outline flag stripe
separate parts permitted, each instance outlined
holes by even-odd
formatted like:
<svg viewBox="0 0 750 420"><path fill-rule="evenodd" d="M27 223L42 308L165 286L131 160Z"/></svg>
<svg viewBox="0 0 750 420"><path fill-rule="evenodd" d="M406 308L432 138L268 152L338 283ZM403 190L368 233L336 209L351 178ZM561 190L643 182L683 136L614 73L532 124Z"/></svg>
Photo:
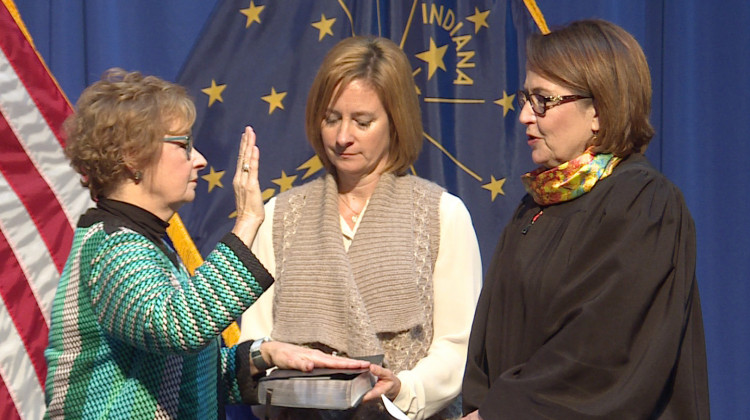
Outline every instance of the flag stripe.
<svg viewBox="0 0 750 420"><path fill-rule="evenodd" d="M51 254L40 234L33 228L34 222L24 206L19 205L19 199L4 177L0 173L0 231L7 241L9 250L7 259L16 259L25 278L20 280L27 282L37 301L35 304L41 308L46 327L50 324L49 317L59 275Z"/></svg>
<svg viewBox="0 0 750 420"><path fill-rule="evenodd" d="M10 406L15 405L21 417L13 416L2 416L3 419L25 418L30 419L41 419L45 409L43 388L41 387L32 362L27 353L21 350L24 346L13 323L5 305L5 301L0 300L0 337L4 337L0 341L0 374L10 397L10 402L0 397L0 402L4 408L7 402ZM8 408L9 413L13 411Z"/></svg>
<svg viewBox="0 0 750 420"><path fill-rule="evenodd" d="M0 368L0 418L7 419L12 419L20 417L20 416L15 407L15 404L10 394L8 389L5 384L5 381L2 375L2 371Z"/></svg>
<svg viewBox="0 0 750 420"><path fill-rule="evenodd" d="M73 232L70 222L66 216L57 198L50 189L17 139L7 134L2 143L2 157L0 161L0 170L8 183L28 211L39 233L50 251L58 272L62 271L72 239ZM0 119L0 132L11 133L10 125L3 115Z"/></svg>
<svg viewBox="0 0 750 420"><path fill-rule="evenodd" d="M16 69L24 69L16 73L19 80L26 86L34 100L35 107L40 111L48 125L53 131L58 142L62 145L62 123L72 111L69 103L62 93L41 59L18 26L6 7L0 7L0 24L3 28L3 37L0 37L0 47Z"/></svg>
<svg viewBox="0 0 750 420"><path fill-rule="evenodd" d="M41 311L17 260L13 258L5 258L0 263L0 267L5 281L0 282L0 296L5 303L5 308L17 331L34 368L40 385L43 386L46 375L46 365L44 355L49 330ZM0 255L13 256L5 236L0 234Z"/></svg>
<svg viewBox="0 0 750 420"><path fill-rule="evenodd" d="M4 49L0 57L0 89L4 94L0 96L0 108L19 144L37 169L44 181L60 203L65 216L70 220L76 220L81 209L90 205L90 201L81 188L77 174L70 167L64 153L61 141L61 125L65 118L58 114L63 110L72 111L63 95L42 95L38 86L45 85L56 87L49 77L40 77L17 58L17 53L5 56L10 48ZM44 107L51 106L56 111L48 112L38 108L37 104ZM20 78L25 79L26 85L20 82ZM10 62L7 57L13 57Z"/></svg>
<svg viewBox="0 0 750 420"><path fill-rule="evenodd" d="M1 212L6 229L14 229L11 233L6 232L8 240L14 249L37 297L47 319L55 288L57 275L64 262L72 235L72 228L68 227L81 211L90 205L90 200L78 181L78 176L69 166L61 145L22 83L18 81L19 75L6 59L5 54L0 54L0 90L5 93L0 96L0 109L8 122L3 147L15 150L19 159L28 156L27 161L17 167L16 177L7 181L16 189L21 188L25 191L30 187L43 197L42 203L49 203L54 207L40 206L13 195L7 196L0 206L6 207ZM50 77L35 77L26 77L35 87L31 90L38 90L39 85L56 88ZM41 239L32 227L35 223L49 224L49 228L43 230ZM64 105L63 109L70 110L62 95L45 95ZM49 220L37 212L45 209L50 213L56 214L58 218ZM65 119L59 116L54 121L59 124ZM13 157L2 155L0 159L5 161ZM22 72L31 73L28 68L22 68ZM18 206L19 199L25 206ZM13 144L14 135L18 142ZM45 105L55 102L51 99ZM35 184L30 183L40 177ZM46 113L54 115L60 112Z"/></svg>

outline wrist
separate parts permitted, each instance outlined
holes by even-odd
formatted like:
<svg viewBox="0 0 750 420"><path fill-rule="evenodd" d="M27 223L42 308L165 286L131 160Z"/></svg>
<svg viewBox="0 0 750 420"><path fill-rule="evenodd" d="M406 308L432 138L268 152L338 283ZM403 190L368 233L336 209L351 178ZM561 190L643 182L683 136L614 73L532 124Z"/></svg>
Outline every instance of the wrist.
<svg viewBox="0 0 750 420"><path fill-rule="evenodd" d="M393 386L386 394L386 395L391 401L395 401L398 397L400 393L401 388L401 384L397 377L396 379Z"/></svg>
<svg viewBox="0 0 750 420"><path fill-rule="evenodd" d="M246 224L255 227L259 226L264 220L265 216L264 214L259 214L252 212L237 212L236 217L236 224Z"/></svg>
<svg viewBox="0 0 750 420"><path fill-rule="evenodd" d="M264 372L272 367L273 367L273 363L266 360L263 356L261 349L262 345L267 342L271 341L269 337L264 337L254 341L250 347L250 358L253 365L257 370L259 374L260 373ZM268 359L271 359L269 355Z"/></svg>
<svg viewBox="0 0 750 420"><path fill-rule="evenodd" d="M399 375L394 375L393 386L390 390L386 391L385 394L391 401L405 413L409 414L409 412L414 410L415 396L414 384L410 382L410 378L406 375L408 377L402 379L401 375L408 372L403 370Z"/></svg>
<svg viewBox="0 0 750 420"><path fill-rule="evenodd" d="M263 218L255 218L251 219L237 220L231 232L235 235L249 248L254 240L258 230L263 221Z"/></svg>

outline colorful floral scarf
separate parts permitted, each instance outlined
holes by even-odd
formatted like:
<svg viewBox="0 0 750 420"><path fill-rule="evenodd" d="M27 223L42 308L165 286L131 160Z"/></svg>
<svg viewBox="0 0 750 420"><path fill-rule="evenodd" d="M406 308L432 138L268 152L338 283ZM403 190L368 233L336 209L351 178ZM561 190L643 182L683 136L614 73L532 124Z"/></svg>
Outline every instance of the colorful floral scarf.
<svg viewBox="0 0 750 420"><path fill-rule="evenodd" d="M594 154L592 145L582 155L551 169L541 167L522 176L522 181L526 190L538 205L550 205L572 200L591 190L597 181L610 175L615 167L622 159L611 154Z"/></svg>

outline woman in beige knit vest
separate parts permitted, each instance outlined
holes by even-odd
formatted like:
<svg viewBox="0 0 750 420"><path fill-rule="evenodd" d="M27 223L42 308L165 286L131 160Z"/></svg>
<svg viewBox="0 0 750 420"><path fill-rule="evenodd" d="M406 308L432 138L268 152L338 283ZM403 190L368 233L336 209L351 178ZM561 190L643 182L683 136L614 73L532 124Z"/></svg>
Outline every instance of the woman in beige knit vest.
<svg viewBox="0 0 750 420"><path fill-rule="evenodd" d="M462 201L433 183L405 173L417 158L422 144L421 115L410 65L404 53L390 40L374 37L352 37L339 42L326 56L309 92L306 113L306 135L327 170L327 175L278 195L266 204L266 219L259 231L252 249L276 279L275 285L242 317L242 338L265 336L353 357L384 354L383 366L371 365L371 370L379 379L356 413L340 413L342 417L361 417L363 410L377 418L382 394L413 419L460 417L459 395L470 328L481 281L480 253L470 216ZM314 413L304 412L299 417L310 418Z"/></svg>

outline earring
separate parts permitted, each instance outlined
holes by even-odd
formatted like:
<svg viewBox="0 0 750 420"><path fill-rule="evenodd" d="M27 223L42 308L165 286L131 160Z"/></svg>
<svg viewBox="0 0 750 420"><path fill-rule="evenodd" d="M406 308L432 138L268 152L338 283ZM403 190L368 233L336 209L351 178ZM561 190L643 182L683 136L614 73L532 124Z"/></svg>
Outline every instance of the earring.
<svg viewBox="0 0 750 420"><path fill-rule="evenodd" d="M134 174L134 178L135 184L139 184L142 179L142 172L140 171L136 171Z"/></svg>

